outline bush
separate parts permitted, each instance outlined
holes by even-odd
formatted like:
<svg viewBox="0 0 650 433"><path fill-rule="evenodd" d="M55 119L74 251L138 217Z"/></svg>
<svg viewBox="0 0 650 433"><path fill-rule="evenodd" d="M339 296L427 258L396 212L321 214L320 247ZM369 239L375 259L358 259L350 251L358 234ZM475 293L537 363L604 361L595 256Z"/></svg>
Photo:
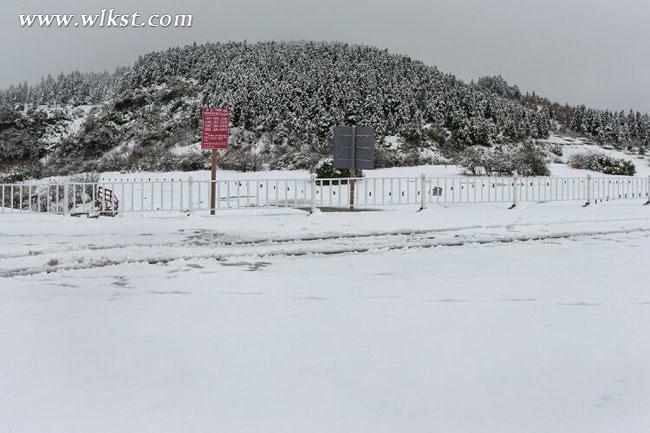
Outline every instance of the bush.
<svg viewBox="0 0 650 433"><path fill-rule="evenodd" d="M256 171L263 168L263 158L251 151L251 146L247 144L243 145L239 144L231 144L228 150L219 154L217 161L219 167L225 170L234 170L243 172L250 171ZM204 161L210 162L209 152L205 157Z"/></svg>
<svg viewBox="0 0 650 433"><path fill-rule="evenodd" d="M120 171L125 170L128 166L128 156L117 152L109 152L98 160L97 166L97 170L102 171Z"/></svg>
<svg viewBox="0 0 650 433"><path fill-rule="evenodd" d="M550 144L548 150L553 154L561 157L563 154L563 146L559 144Z"/></svg>
<svg viewBox="0 0 650 433"><path fill-rule="evenodd" d="M624 159L613 158L603 153L595 152L584 152L582 153L574 154L569 159L569 164L572 168L590 170L612 175L634 176L636 173L636 169L633 163Z"/></svg>
<svg viewBox="0 0 650 433"><path fill-rule="evenodd" d="M7 170L3 170L0 174L0 183L6 184L23 182L32 179L37 179L42 177L43 167L38 163L33 163L28 165L16 166Z"/></svg>
<svg viewBox="0 0 650 433"><path fill-rule="evenodd" d="M85 173L80 173L73 175L69 177L69 181L73 183L80 183L95 184L99 182L101 175L97 172L87 172Z"/></svg>
<svg viewBox="0 0 650 433"><path fill-rule="evenodd" d="M548 176L551 174L546 161L543 151L531 142L526 142L520 146L515 157L515 171L522 176Z"/></svg>
<svg viewBox="0 0 650 433"><path fill-rule="evenodd" d="M473 146L466 149L459 154L456 162L465 169L468 174L475 175L510 175L517 174L523 176L546 176L550 175L550 171L547 166L544 153L532 142L526 142L526 143L514 146L499 146L493 147Z"/></svg>
<svg viewBox="0 0 650 433"><path fill-rule="evenodd" d="M465 169L466 173L472 175L478 175L489 174L492 172L494 159L492 149L481 146L471 146L461 152L456 159L456 163Z"/></svg>
<svg viewBox="0 0 650 433"><path fill-rule="evenodd" d="M186 155L182 155L178 157L178 163L177 161L178 168L176 169L183 171L192 171L208 169L211 167L210 158L209 152L200 152L198 153L191 153Z"/></svg>
<svg viewBox="0 0 650 433"><path fill-rule="evenodd" d="M173 171L177 169L177 165L178 157L167 150L159 150L148 152L141 152L135 153L131 156L130 160L132 168L134 168L138 171Z"/></svg>
<svg viewBox="0 0 650 433"><path fill-rule="evenodd" d="M346 169L337 169L333 167L333 162L332 158L327 158L319 162L315 168L315 173L318 178L345 178L350 177L350 170ZM363 174L361 170L356 170L356 177L363 177Z"/></svg>

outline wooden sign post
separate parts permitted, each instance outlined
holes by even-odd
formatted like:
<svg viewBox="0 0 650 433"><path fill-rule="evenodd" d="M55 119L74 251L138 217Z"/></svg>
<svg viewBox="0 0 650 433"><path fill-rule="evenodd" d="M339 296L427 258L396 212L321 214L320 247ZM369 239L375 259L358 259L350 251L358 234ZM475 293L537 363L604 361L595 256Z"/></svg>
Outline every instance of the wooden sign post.
<svg viewBox="0 0 650 433"><path fill-rule="evenodd" d="M215 216L216 206L216 182L217 160L217 150L212 148L211 153L211 175L210 210L210 214Z"/></svg>
<svg viewBox="0 0 650 433"><path fill-rule="evenodd" d="M211 150L211 177L210 200L210 214L215 215L217 204L217 183L216 179L217 161L217 149L228 149L228 143L231 113L229 109L204 108L203 112L202 143L201 148L207 150Z"/></svg>

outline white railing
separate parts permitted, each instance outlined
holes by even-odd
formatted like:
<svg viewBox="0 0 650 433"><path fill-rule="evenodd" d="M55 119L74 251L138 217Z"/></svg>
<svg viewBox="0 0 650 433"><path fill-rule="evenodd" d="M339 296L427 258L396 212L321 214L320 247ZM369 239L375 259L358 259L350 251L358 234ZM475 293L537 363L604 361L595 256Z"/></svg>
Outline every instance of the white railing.
<svg viewBox="0 0 650 433"><path fill-rule="evenodd" d="M513 204L529 202L582 201L586 203L598 203L608 201L631 199L648 199L649 178L629 177L588 177L506 177L448 178L426 179L428 196L427 202L458 203L509 202ZM429 193L437 188L437 193Z"/></svg>
<svg viewBox="0 0 650 433"><path fill-rule="evenodd" d="M0 212L19 212L70 214L106 214L178 211L187 212L210 210L210 181L195 181L191 179L108 179L93 183L67 182L63 183L13 184L0 184ZM217 195L215 210L252 207L276 207L311 208L311 179L264 179L258 180L245 179L241 180L216 180Z"/></svg>
<svg viewBox="0 0 650 433"><path fill-rule="evenodd" d="M327 209L360 208L377 208L408 205L424 208L431 204L494 203L515 204L529 202L578 201L588 204L620 200L649 200L650 178L632 177L427 177L423 175L419 177L376 177L319 179L313 178L216 180L217 194L214 211L228 209L280 207L313 210L317 208ZM197 181L190 179L109 179L93 183L84 182L0 184L0 213L24 212L81 215L115 215L123 213L210 211L210 181Z"/></svg>

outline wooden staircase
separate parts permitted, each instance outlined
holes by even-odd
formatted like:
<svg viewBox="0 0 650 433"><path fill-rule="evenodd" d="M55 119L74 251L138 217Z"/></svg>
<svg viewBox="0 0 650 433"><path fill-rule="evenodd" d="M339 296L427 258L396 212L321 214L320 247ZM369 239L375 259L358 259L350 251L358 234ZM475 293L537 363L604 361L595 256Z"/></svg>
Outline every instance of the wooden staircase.
<svg viewBox="0 0 650 433"><path fill-rule="evenodd" d="M114 217L118 214L119 210L119 201L111 189L99 186L97 190L97 196L95 204L96 209L101 216L107 216Z"/></svg>
<svg viewBox="0 0 650 433"><path fill-rule="evenodd" d="M78 208L74 209L70 212L70 216L76 217L85 216L89 218L97 218L101 216L105 216L114 217L118 215L119 211L119 201L112 190L101 186L93 187L92 192L88 191L86 193L95 197L92 200L81 204ZM88 208L92 206L92 210Z"/></svg>

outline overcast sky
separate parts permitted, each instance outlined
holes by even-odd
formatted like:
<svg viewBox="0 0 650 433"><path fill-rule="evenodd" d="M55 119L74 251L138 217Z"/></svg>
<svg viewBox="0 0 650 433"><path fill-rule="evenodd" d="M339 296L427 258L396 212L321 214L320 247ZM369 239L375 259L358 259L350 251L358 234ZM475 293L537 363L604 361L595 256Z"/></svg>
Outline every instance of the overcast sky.
<svg viewBox="0 0 650 433"><path fill-rule="evenodd" d="M289 40L293 39L332 40L370 44L412 56L468 81L482 76L499 74L525 91L533 91L557 101L619 109L635 108L650 113L650 2L644 0L271 0L6 0L0 6L0 40L3 46L0 73L0 88L21 81L35 82L48 73L113 70L115 66L129 64L140 54L196 41L265 40ZM103 8L115 8L116 12L148 14L179 13L194 14L192 29L66 29L20 28L18 14L39 13L83 14L97 13Z"/></svg>

